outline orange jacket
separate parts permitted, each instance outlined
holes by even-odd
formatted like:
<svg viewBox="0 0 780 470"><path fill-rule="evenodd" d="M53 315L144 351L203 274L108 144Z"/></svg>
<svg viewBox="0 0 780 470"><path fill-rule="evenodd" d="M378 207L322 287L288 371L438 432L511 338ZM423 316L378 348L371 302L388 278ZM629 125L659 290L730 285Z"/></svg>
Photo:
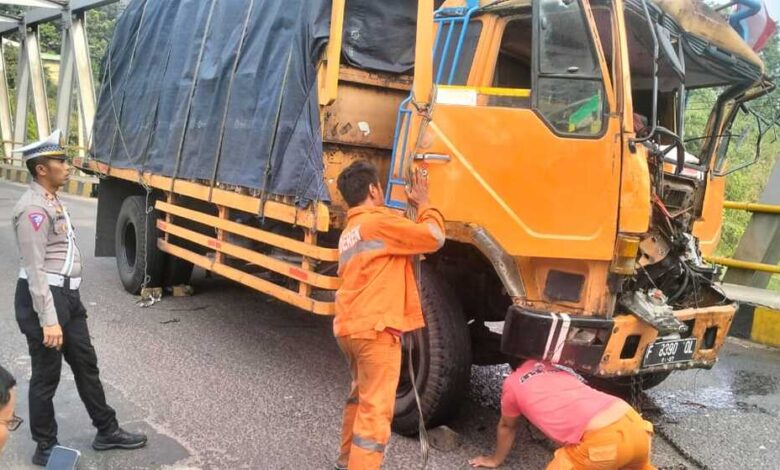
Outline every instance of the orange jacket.
<svg viewBox="0 0 780 470"><path fill-rule="evenodd" d="M416 223L385 207L370 207L360 206L348 210L347 223L339 242L339 274L342 278L342 283L336 294L334 329L335 337L362 334L392 328L403 332L421 328L425 325L413 269L412 255L434 252L442 246L445 240L443 218L437 210L429 206L420 206Z"/></svg>

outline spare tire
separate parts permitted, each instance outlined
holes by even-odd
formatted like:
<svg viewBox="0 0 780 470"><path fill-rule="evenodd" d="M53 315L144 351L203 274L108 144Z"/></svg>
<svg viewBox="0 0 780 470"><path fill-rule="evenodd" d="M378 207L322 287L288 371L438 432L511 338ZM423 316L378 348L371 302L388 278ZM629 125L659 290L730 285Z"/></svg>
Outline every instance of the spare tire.
<svg viewBox="0 0 780 470"><path fill-rule="evenodd" d="M434 427L452 418L456 413L468 387L471 370L471 343L465 316L456 298L430 266L424 263L421 268L420 295L426 327L406 336L413 341L413 359L416 383L420 398L424 421L427 427ZM401 378L397 389L393 430L402 435L413 435L418 432L419 414L408 369L408 351L405 346L402 358Z"/></svg>
<svg viewBox="0 0 780 470"><path fill-rule="evenodd" d="M147 285L151 287L157 287L161 286L165 255L157 246L157 240L159 233L156 227L157 211L151 210L147 215L146 208L147 197L143 196L129 196L124 200L117 219L115 235L115 249L117 266L120 279L126 291L132 294L139 294L144 284L145 276L149 276ZM150 198L149 203L154 203Z"/></svg>

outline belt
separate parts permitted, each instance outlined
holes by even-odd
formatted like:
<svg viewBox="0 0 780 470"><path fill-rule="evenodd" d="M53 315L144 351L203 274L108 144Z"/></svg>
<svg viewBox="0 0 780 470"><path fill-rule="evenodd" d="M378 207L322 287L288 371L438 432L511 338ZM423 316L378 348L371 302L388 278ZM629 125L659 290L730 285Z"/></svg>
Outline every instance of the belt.
<svg viewBox="0 0 780 470"><path fill-rule="evenodd" d="M49 286L58 287L73 290L77 290L80 286L82 279L81 277L73 278L53 273L46 273ZM24 279L28 279L27 272L22 268L19 273L19 278Z"/></svg>

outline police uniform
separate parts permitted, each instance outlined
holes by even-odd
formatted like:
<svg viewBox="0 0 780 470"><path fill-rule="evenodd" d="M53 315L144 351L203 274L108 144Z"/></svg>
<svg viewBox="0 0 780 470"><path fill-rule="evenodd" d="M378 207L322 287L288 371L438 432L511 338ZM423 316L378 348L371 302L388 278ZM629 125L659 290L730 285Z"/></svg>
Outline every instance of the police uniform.
<svg viewBox="0 0 780 470"><path fill-rule="evenodd" d="M33 439L38 445L33 461L40 464L48 460L48 450L57 443L57 425L52 401L60 379L62 358L71 366L79 395L86 408L99 436L111 436L120 431L114 410L106 402L104 391L100 380L96 354L90 340L86 310L81 301L79 291L83 265L70 215L61 200L34 180L13 209L13 225L20 257L20 270L15 295L15 309L18 325L27 339L32 368L29 392L30 426ZM59 142L59 130L47 139L18 150L26 161L34 157L67 158ZM63 340L61 348L48 348L43 343L43 327L58 325L62 328ZM46 453L45 460L35 460L40 452Z"/></svg>

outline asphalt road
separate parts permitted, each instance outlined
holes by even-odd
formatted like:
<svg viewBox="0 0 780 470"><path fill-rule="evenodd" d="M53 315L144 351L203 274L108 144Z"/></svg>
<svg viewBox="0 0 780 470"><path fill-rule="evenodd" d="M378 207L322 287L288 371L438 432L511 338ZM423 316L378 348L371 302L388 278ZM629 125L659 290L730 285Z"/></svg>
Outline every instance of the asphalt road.
<svg viewBox="0 0 780 470"><path fill-rule="evenodd" d="M197 270L193 282L197 294L188 298L168 298L148 309L137 308L134 297L122 291L113 258L92 258L96 201L65 196L76 226L80 246L86 258L85 281L81 290L108 398L126 429L146 432L151 440L144 450L96 452L89 445L95 434L66 365L55 402L62 444L82 450L81 469L189 468L216 469L330 469L337 452L341 409L348 391L348 372L331 334L331 320L308 314L220 278L207 278ZM668 469L697 468L695 460L714 469L780 469L780 351L730 339L713 371L681 371L641 399L645 412L681 450L676 450L665 437L655 436L653 447L654 464ZM505 367L474 367L469 395L457 419L449 424L458 437L455 449L432 450L428 469L465 469L467 457L490 450L498 417L498 395ZM0 289L7 299L0 304L0 362L14 373L20 381L18 415L28 417L26 392L31 367L25 341L14 320L13 293L18 267L9 213L25 187L0 181ZM524 428L505 468L542 469L551 456L550 443ZM26 469L34 449L26 423L12 437L0 461L0 468ZM394 435L386 454L386 469L419 468L419 444L414 440Z"/></svg>

